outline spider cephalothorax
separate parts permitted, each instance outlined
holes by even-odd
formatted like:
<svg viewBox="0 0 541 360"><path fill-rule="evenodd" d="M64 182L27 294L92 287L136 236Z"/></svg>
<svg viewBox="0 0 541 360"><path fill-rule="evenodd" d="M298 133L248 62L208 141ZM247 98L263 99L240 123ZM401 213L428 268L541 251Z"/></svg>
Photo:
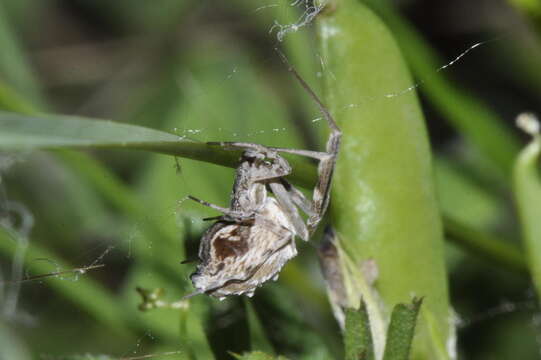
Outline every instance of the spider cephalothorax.
<svg viewBox="0 0 541 360"><path fill-rule="evenodd" d="M230 295L253 295L255 289L270 279L277 279L280 271L286 262L297 254L294 237L298 236L307 241L322 218L328 206L330 185L339 148L341 133L333 118L315 94L293 68L288 68L304 88L317 103L331 130L325 152L267 147L258 144L234 142L208 143L212 145L218 145L230 150L243 150L237 171L229 209L225 208L191 197L190 198L223 213L202 237L199 250L200 264L190 278L197 291L188 296L204 293L220 298ZM319 160L318 172L319 176L310 201L304 195L284 178L292 172L291 165L278 153L289 153L305 156ZM305 223L299 213L299 208L309 217Z"/></svg>

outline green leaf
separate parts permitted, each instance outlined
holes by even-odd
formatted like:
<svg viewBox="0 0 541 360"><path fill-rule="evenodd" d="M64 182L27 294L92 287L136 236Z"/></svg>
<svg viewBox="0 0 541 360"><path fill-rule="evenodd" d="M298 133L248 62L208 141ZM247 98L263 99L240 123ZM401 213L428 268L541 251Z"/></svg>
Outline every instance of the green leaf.
<svg viewBox="0 0 541 360"><path fill-rule="evenodd" d="M533 139L522 151L516 160L514 171L514 193L522 229L522 233L525 246L530 269L535 286L539 295L541 296L541 190L540 162L541 150L541 136L539 133L539 123L534 119L530 119L531 123L537 124L537 131L532 131Z"/></svg>
<svg viewBox="0 0 541 360"><path fill-rule="evenodd" d="M346 318L345 325L344 343L345 351L345 360L370 360L374 359L374 352L372 340L372 336L370 330L370 324L367 310L364 302L361 302L359 310L350 309L346 309L345 314Z"/></svg>
<svg viewBox="0 0 541 360"><path fill-rule="evenodd" d="M40 116L23 115L6 112L0 112L0 151L16 151L64 149L97 149L95 148L145 150L201 160L205 159L209 162L236 166L235 156L238 152L228 152L211 146L169 133L139 126L126 124L103 120L91 119L74 116L44 115Z"/></svg>
<svg viewBox="0 0 541 360"><path fill-rule="evenodd" d="M0 135L0 149L4 150L19 149L49 148L78 147L82 148L93 147L134 147L165 143L169 144L184 143L193 142L172 134L134 125L130 125L109 121L90 119L73 116L33 116L4 112L0 112L0 124L2 131Z"/></svg>
<svg viewBox="0 0 541 360"><path fill-rule="evenodd" d="M387 340L383 360L405 360L409 359L409 355L414 335L417 318L422 303L422 299L414 299L411 304L399 304L394 307L387 334Z"/></svg>
<svg viewBox="0 0 541 360"><path fill-rule="evenodd" d="M235 168L238 162L239 151L227 151L218 146L208 145L169 133L139 126L123 124L110 121L91 119L74 116L46 115L32 116L0 111L0 151L19 151L65 149L125 149L150 151L193 159ZM315 180L315 167L304 159L300 161L292 157L286 156L295 170L290 178L293 182L311 187Z"/></svg>

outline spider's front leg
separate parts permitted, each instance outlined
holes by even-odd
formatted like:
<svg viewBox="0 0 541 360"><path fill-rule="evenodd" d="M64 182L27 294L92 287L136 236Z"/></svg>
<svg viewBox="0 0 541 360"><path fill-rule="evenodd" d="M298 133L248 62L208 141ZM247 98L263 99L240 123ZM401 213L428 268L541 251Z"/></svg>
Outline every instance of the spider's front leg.
<svg viewBox="0 0 541 360"><path fill-rule="evenodd" d="M318 167L318 180L314 189L312 201L312 209L314 213L308 220L307 223L310 233L314 232L326 211L329 203L330 197L331 184L341 139L341 132L331 118L332 122L331 131L327 144L327 154L320 161Z"/></svg>
<svg viewBox="0 0 541 360"><path fill-rule="evenodd" d="M249 163L249 174L246 174L246 179L252 182L261 182L282 177L289 175L292 171L291 167L287 161L282 157L278 153L274 148L265 146L260 144L243 142L207 142L207 145L214 146L219 146L226 150L242 150L241 165L237 170L238 172L243 162ZM240 175L237 173L237 177Z"/></svg>
<svg viewBox="0 0 541 360"><path fill-rule="evenodd" d="M292 207L291 203L302 209L308 216L306 227L309 235L305 238L299 233L304 240L314 233L319 223L323 217L329 204L331 184L333 174L340 143L341 133L339 129L330 127L332 130L327 143L327 152L320 152L304 150L281 148L272 148L273 150L312 158L319 160L318 169L318 179L314 189L311 201L306 198L303 193L298 190L285 179L280 179L280 185L275 185L271 188L281 203L288 209Z"/></svg>
<svg viewBox="0 0 541 360"><path fill-rule="evenodd" d="M239 223L253 223L258 212L265 204L266 192L265 183L282 177L290 173L291 168L288 162L284 159L275 151L262 145L249 143L237 142L214 142L207 144L220 146L228 150L244 150L241 157L239 165L236 170L236 175L230 207L226 208L201 200L192 196L187 196L191 199L203 205L214 209L225 215L219 217L210 219Z"/></svg>
<svg viewBox="0 0 541 360"><path fill-rule="evenodd" d="M208 220L222 220L230 222L241 223L245 223L254 221L255 217L255 213L250 212L250 213L232 210L231 209L222 207L197 198L190 195L187 195L189 199L199 203L200 204L209 207L222 213L224 215L214 218L208 218Z"/></svg>
<svg viewBox="0 0 541 360"><path fill-rule="evenodd" d="M317 105L321 113L325 119L330 130L330 134L326 146L326 153L308 154L304 151L297 152L298 154L317 158L320 162L318 166L318 180L314 190L312 202L312 213L307 222L310 235L314 232L326 211L330 197L330 191L332 178L339 150L342 133L329 111L317 95L297 72L282 52L277 47L276 50L283 63L288 66L288 70L294 76L301 86L309 95Z"/></svg>
<svg viewBox="0 0 541 360"><path fill-rule="evenodd" d="M310 235L307 227L300 215L297 209L296 204L294 200L290 195L284 184L285 180L281 179L277 181L273 181L268 184L277 201L279 203L284 215L286 216L293 227L296 234L304 240L307 241Z"/></svg>

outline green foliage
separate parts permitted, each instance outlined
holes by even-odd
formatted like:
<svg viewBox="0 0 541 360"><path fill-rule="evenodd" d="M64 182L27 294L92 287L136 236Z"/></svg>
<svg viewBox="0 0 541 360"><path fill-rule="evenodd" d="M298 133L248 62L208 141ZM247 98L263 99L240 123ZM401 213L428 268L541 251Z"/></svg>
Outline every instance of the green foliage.
<svg viewBox="0 0 541 360"><path fill-rule="evenodd" d="M514 188L516 201L522 226L523 235L532 277L537 290L538 296L541 296L541 223L539 219L541 218L541 178L540 174L541 138L538 120L528 115L521 115L530 117L525 119L527 123L523 125L526 129L531 128L529 131L533 138L529 144L524 148L517 158L514 170Z"/></svg>
<svg viewBox="0 0 541 360"><path fill-rule="evenodd" d="M315 359L371 358L407 359L413 336L412 358L445 358L453 349L452 316L448 306L446 276L450 278L454 308L466 322L460 355L469 358L532 358L538 354L528 302L522 311L496 317L491 309L508 297L520 301L529 285L526 275L530 271L539 292L541 262L539 244L540 191L538 135L517 157L521 142L504 120L527 107L537 109L541 77L540 6L533 0L511 0L481 11L473 2L468 17L452 4L445 7L447 21L439 24L438 15L418 17L419 0L393 6L391 1L332 0L317 18L304 22L310 12L305 1L256 2L249 0L231 3L165 0L145 1L55 1L7 0L0 3L0 166L0 357L12 360L47 359L122 359L126 358L241 359ZM338 226L348 300L364 297L366 304L360 311L348 311L345 338L331 315L312 248L299 243L299 257L287 265L277 283L265 285L252 300L229 299L221 303L202 296L181 303L178 299L192 290L189 277L194 265L179 265L179 261L196 256L197 241L207 225L199 219L217 214L183 200L189 194L226 206L239 153L206 145L207 141L249 141L275 146L320 149L326 128L310 98L296 85L271 49L279 44L305 79L326 101L345 132L334 190L331 221ZM302 159L288 157L295 169L290 180L308 190L314 186L316 165ZM155 310L140 312L137 287L165 289ZM423 112L435 131L430 156L416 89L423 95ZM442 67L472 43L497 38L475 48L451 66ZM500 19L516 26L510 35L493 30ZM449 243L445 274L440 213ZM276 40L278 30L295 23L281 43ZM409 301L413 295L425 298L421 311L420 303L392 305ZM435 202L430 166L434 159L437 197ZM25 216L33 217L36 225L21 229ZM454 130L441 136L440 121L444 121ZM20 213L6 212L6 205L21 205ZM438 33L430 33L430 22L438 22ZM452 46L439 42L452 33ZM518 212L508 203L514 194ZM524 251L517 245L522 234Z"/></svg>
<svg viewBox="0 0 541 360"><path fill-rule="evenodd" d="M385 349L382 359L386 360L408 360L410 357L410 351L414 337L418 314L422 303L422 299L414 299L411 304L397 304L393 309L387 331L386 341L384 345ZM362 300L359 309L345 309L345 329L344 334L345 360L369 360L375 358L374 350L373 337L369 318L370 314L364 302Z"/></svg>
<svg viewBox="0 0 541 360"><path fill-rule="evenodd" d="M411 304L399 304L394 307L389 326L387 336L387 340L383 360L408 360L415 330L418 314L422 303L422 299L414 299Z"/></svg>
<svg viewBox="0 0 541 360"><path fill-rule="evenodd" d="M345 360L370 360L374 359L374 352L369 317L366 307L362 301L359 310L349 309L345 311L346 318L344 339L345 355Z"/></svg>

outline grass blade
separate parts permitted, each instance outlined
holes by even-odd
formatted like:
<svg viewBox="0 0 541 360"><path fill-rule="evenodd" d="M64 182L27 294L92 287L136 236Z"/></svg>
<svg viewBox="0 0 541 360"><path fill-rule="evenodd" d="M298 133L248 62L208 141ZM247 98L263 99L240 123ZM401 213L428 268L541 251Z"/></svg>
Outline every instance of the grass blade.
<svg viewBox="0 0 541 360"><path fill-rule="evenodd" d="M422 299L414 299L412 304L399 304L394 307L387 335L387 340L383 360L408 360L411 347L418 315L422 303Z"/></svg>
<svg viewBox="0 0 541 360"><path fill-rule="evenodd" d="M17 89L21 93L31 98L35 103L42 103L41 91L36 81L35 76L29 65L29 63L20 44L15 33L15 29L11 26L9 16L6 11L4 3L0 3L0 46L2 50L0 53L0 73L2 78L7 79L11 86Z"/></svg>
<svg viewBox="0 0 541 360"><path fill-rule="evenodd" d="M446 238L462 247L470 253L477 255L520 274L525 274L528 268L526 262L522 253L518 247L494 236L488 233L480 231L450 216L444 216L443 221L444 221Z"/></svg>
<svg viewBox="0 0 541 360"><path fill-rule="evenodd" d="M15 151L69 149L120 149L143 150L193 159L235 168L238 162L239 151L224 150L219 147L211 146L172 134L144 127L113 122L72 116L47 115L39 116L32 116L6 112L0 112L0 151ZM294 183L312 187L315 177L315 167L307 162L286 156L295 170L291 178Z"/></svg>
<svg viewBox="0 0 541 360"><path fill-rule="evenodd" d="M101 120L94 120L73 116L31 116L5 112L0 112L0 143L1 149L6 150L23 148L30 149L36 148L91 147L136 147L152 144L186 142L190 142L172 134L142 127Z"/></svg>
<svg viewBox="0 0 541 360"><path fill-rule="evenodd" d="M362 301L359 310L349 309L345 311L346 318L345 325L344 343L345 349L345 360L370 360L374 359L374 352L371 332L370 331L370 325L367 308Z"/></svg>
<svg viewBox="0 0 541 360"><path fill-rule="evenodd" d="M541 154L541 136L539 132L539 122L534 118L527 115L522 115L516 120L521 126L534 137L532 140L522 151L519 155L516 161L514 171L514 194L518 209L529 266L537 292L541 296L541 220L541 181L539 161Z"/></svg>

